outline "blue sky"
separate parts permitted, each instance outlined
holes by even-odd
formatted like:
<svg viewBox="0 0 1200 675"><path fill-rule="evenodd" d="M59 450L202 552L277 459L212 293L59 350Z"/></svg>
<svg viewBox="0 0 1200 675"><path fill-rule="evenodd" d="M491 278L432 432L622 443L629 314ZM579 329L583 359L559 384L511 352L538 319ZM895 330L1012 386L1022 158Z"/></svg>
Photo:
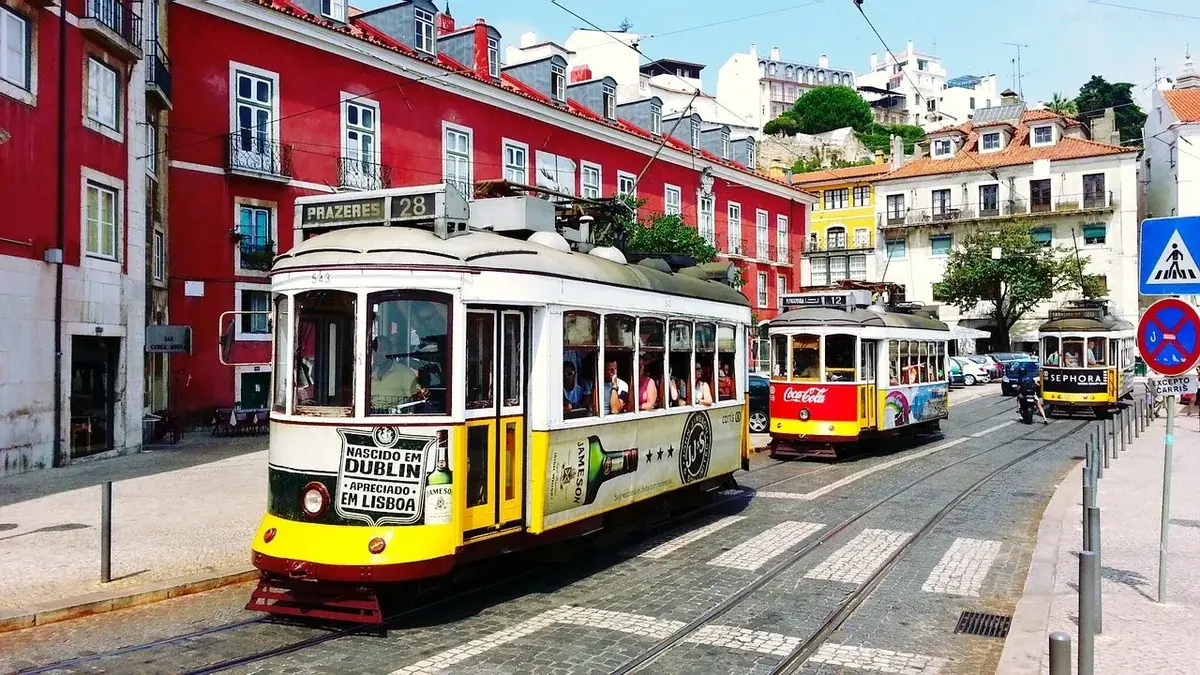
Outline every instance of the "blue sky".
<svg viewBox="0 0 1200 675"><path fill-rule="evenodd" d="M1174 75L1181 67L1187 41L1200 53L1200 2L1171 0L1111 0L1116 4L1184 15L1168 16L1079 0L1006 0L1000 3L963 0L865 0L863 8L892 50L901 50L910 38L918 49L940 56L950 76L998 74L1002 86L1011 86L1015 48L1003 43L1021 43L1024 92L1029 101L1048 99L1056 91L1072 96L1093 73L1112 81L1135 82L1143 107L1148 102L1155 57L1163 74ZM870 53L884 50L850 0L768 0L733 2L726 0L558 0L597 25L614 29L627 17L634 32L648 36L771 11L768 15L643 40L643 51L652 58L671 57L708 64L705 74L706 91L715 91L716 73L730 54L756 43L761 54L778 45L784 59L814 62L820 53L829 54L831 66L866 71ZM517 42L522 32L533 30L542 38L560 42L584 23L545 0L451 0L451 10L460 25L482 16L501 31L505 41ZM353 5L368 9L389 4L389 0L350 0ZM444 9L447 0L434 0Z"/></svg>

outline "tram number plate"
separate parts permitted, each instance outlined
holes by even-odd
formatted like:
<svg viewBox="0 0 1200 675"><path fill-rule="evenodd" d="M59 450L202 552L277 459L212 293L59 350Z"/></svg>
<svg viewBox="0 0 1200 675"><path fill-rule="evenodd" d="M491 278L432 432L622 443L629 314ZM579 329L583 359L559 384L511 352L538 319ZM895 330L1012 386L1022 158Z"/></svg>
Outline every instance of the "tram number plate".
<svg viewBox="0 0 1200 675"><path fill-rule="evenodd" d="M416 219L426 219L435 216L435 193L410 195L393 198L391 217L393 221Z"/></svg>

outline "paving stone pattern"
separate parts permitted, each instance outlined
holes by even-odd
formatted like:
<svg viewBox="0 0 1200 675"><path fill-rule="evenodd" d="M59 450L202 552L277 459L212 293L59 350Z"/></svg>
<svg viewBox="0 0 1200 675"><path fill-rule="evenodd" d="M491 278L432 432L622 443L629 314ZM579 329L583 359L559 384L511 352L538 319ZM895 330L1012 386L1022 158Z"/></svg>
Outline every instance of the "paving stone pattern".
<svg viewBox="0 0 1200 675"><path fill-rule="evenodd" d="M873 529L866 529L807 574L805 578L856 583L865 582L883 563L911 537L913 533Z"/></svg>
<svg viewBox="0 0 1200 675"><path fill-rule="evenodd" d="M958 537L930 574L922 588L926 592L965 596L978 597L984 580L1000 549L1001 542Z"/></svg>
<svg viewBox="0 0 1200 675"><path fill-rule="evenodd" d="M815 534L824 528L825 524L804 522L785 521L741 543L710 561L710 565L735 568L752 571L758 569L795 545Z"/></svg>
<svg viewBox="0 0 1200 675"><path fill-rule="evenodd" d="M663 536L652 538L644 544L631 548L628 553L646 558L661 558L667 555L716 532L745 518L745 516L723 516L717 515L708 517L696 523L701 527L685 526L677 528ZM741 494L740 490L722 491L722 494Z"/></svg>

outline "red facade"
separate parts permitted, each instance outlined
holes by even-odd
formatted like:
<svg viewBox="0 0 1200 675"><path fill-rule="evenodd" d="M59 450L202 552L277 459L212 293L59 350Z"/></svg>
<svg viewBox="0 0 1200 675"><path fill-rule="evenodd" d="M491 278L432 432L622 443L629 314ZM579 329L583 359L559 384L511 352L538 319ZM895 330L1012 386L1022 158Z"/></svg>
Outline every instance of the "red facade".
<svg viewBox="0 0 1200 675"><path fill-rule="evenodd" d="M618 125L589 119L598 117L572 102L571 111L535 100L536 94L488 84L515 102L509 108L473 95L461 82L483 87L480 76L447 71L435 77L399 74L396 68L344 56L318 44L299 42L248 21L207 13L172 2L171 25L187 27L173 34L171 51L176 90L170 138L171 172L171 315L174 323L193 326L193 354L173 361L180 409L191 410L232 404L247 393L238 373L219 364L219 315L234 308L246 284L266 284L266 276L237 270L235 231L244 205L266 210L273 220L272 237L281 251L292 247L293 199L340 185L339 160L344 150L343 99L357 96L377 110L379 162L392 187L443 182L445 124L470 130L474 182L504 177L503 140L517 141L528 147L526 163L531 183L536 150L601 166L602 195L616 194L618 171L638 175L650 163L637 188L637 197L647 199L646 211L663 212L665 184L680 187L683 219L695 226L702 157L683 166L636 147L651 135L615 130ZM238 68L274 83L273 123L282 154L290 157L290 178L270 180L232 175L225 168L229 159L229 135L236 108L230 82ZM756 209L769 212L769 242L774 251L777 214L789 218L789 251L799 252L806 224L806 195L724 162L714 184L717 242L724 242L728 201L741 204L743 250L754 251ZM769 307L756 310L762 320L774 314L776 276L784 275L788 290L796 287L797 266L738 259L746 284L744 291L756 307L758 270L767 271ZM270 342L237 340L226 360L242 363L269 358ZM306 32L336 30L264 5L250 5L251 11L268 12ZM400 45L391 45L394 59L430 69L431 63L402 55ZM597 134L581 133L560 121L563 116L575 117L576 124L596 126ZM625 146L602 139L601 131L629 136ZM339 40L355 40L343 27Z"/></svg>

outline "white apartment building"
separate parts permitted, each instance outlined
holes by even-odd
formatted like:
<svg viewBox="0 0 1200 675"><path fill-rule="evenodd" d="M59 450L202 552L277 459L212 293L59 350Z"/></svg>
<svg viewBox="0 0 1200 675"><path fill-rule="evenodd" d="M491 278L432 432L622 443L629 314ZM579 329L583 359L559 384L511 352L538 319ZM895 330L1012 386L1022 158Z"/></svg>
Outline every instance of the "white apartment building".
<svg viewBox="0 0 1200 675"><path fill-rule="evenodd" d="M909 40L904 51L870 55L869 71L858 76L857 83L866 98L873 101L882 97L881 91L894 92L903 96L907 118L906 123L919 126L929 131L951 124L962 124L972 119L975 110L999 105L1003 92L997 92L998 84L995 75L981 76L963 76L947 80L947 74L940 57L916 50L914 42Z"/></svg>
<svg viewBox="0 0 1200 675"><path fill-rule="evenodd" d="M1171 89L1154 90L1144 130L1143 182L1147 185L1145 217L1160 217L1182 215L1200 215L1200 76L1195 71L1189 57Z"/></svg>
<svg viewBox="0 0 1200 675"><path fill-rule="evenodd" d="M1138 321L1137 269L1138 221L1137 149L1090 141L1084 125L1043 110L1027 110L1020 103L979 110L973 122L932 132L918 148L918 155L890 173L875 180L876 221L884 243L876 253L880 280L904 285L908 299L931 304L942 304L935 285L943 278L949 253L965 235L1017 218L1032 223L1034 238L1047 246L1063 245L1090 259L1085 274L1100 276L1117 311L1125 320ZM1031 347L1039 324L1055 304L1080 295L1076 292L1064 294L1032 310L1010 333L1014 348ZM943 322L988 331L992 323L987 302L964 314L951 305L942 305L940 315Z"/></svg>
<svg viewBox="0 0 1200 675"><path fill-rule="evenodd" d="M779 47L773 47L767 55L758 55L756 44L752 44L748 53L734 53L719 70L716 100L749 125L761 130L762 126L791 108L800 96L816 86L840 85L856 88L856 74L850 70L830 67L827 55L821 54L815 64L782 60Z"/></svg>

